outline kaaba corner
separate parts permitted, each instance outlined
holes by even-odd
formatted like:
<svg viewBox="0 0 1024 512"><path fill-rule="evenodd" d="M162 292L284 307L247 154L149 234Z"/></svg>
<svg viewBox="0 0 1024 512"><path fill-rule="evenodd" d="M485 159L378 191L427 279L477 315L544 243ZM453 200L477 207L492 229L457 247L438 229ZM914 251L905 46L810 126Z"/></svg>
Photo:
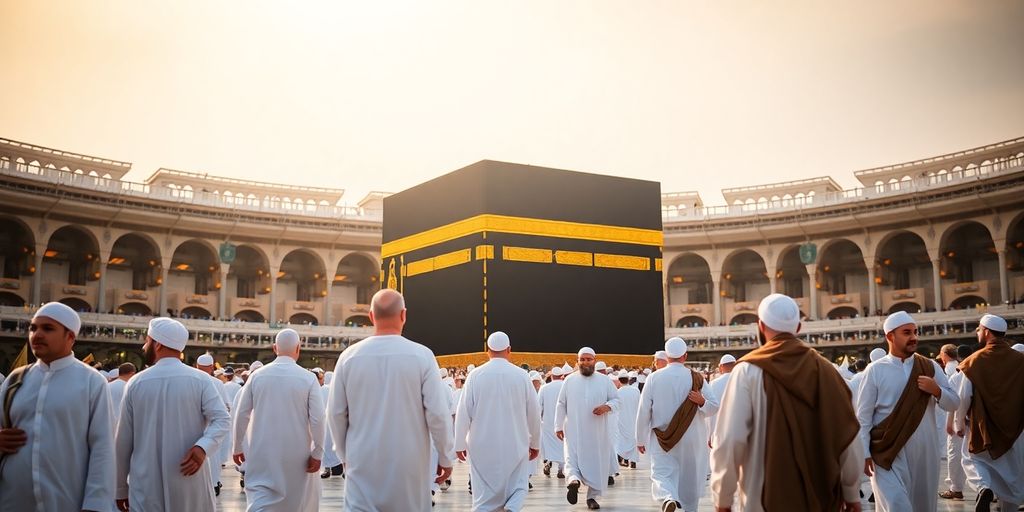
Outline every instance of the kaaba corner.
<svg viewBox="0 0 1024 512"><path fill-rule="evenodd" d="M489 333L500 330L509 334L514 352L575 352L580 346L590 346L600 353L638 354L654 352L664 340L660 183L648 181L484 160L385 198L384 207L381 285L403 292L408 310L405 336L431 348L438 355L480 352Z"/></svg>

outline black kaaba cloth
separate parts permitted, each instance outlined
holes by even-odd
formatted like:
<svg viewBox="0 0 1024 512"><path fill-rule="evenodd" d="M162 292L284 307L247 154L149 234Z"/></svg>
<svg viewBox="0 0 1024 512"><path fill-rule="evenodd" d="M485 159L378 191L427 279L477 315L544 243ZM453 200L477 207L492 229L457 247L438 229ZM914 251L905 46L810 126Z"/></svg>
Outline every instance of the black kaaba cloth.
<svg viewBox="0 0 1024 512"><path fill-rule="evenodd" d="M384 198L381 285L402 291L409 311L404 335L431 348L438 355L482 352L487 335L500 329L510 336L514 352L575 352L582 346L591 346L599 353L651 353L663 344L664 335L660 183L485 160Z"/></svg>

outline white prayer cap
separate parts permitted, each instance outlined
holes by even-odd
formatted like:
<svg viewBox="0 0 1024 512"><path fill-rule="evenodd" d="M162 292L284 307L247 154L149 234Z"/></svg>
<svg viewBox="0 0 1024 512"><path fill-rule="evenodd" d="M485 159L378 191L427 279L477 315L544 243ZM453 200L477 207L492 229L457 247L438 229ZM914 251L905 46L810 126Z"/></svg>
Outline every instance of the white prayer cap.
<svg viewBox="0 0 1024 512"><path fill-rule="evenodd" d="M1007 323L1003 318L989 314L983 315L980 320L980 324L990 330L1005 333L1007 330Z"/></svg>
<svg viewBox="0 0 1024 512"><path fill-rule="evenodd" d="M799 307L794 300L786 295L775 293L767 296L760 303L758 309L758 317L761 322L772 330L785 333L795 334L800 324L800 312Z"/></svg>
<svg viewBox="0 0 1024 512"><path fill-rule="evenodd" d="M642 384L646 382L647 376L644 374L642 374L637 377L637 382L641 384Z"/></svg>
<svg viewBox="0 0 1024 512"><path fill-rule="evenodd" d="M721 357L720 361L720 365L731 364L736 362L737 361L735 357L730 354L726 354Z"/></svg>
<svg viewBox="0 0 1024 512"><path fill-rule="evenodd" d="M567 363L564 363L561 369L562 369L562 374L564 375L568 375L572 373L573 371L573 367L571 366L566 362Z"/></svg>
<svg viewBox="0 0 1024 512"><path fill-rule="evenodd" d="M448 372L446 368L441 368L440 367L439 372L441 378L445 378L448 377Z"/></svg>
<svg viewBox="0 0 1024 512"><path fill-rule="evenodd" d="M324 372L324 370L322 368L318 367L313 367L315 368L311 369L311 372L319 374L323 374Z"/></svg>
<svg viewBox="0 0 1024 512"><path fill-rule="evenodd" d="M636 371L629 371L627 374L627 376L631 379L637 378L638 375Z"/></svg>
<svg viewBox="0 0 1024 512"><path fill-rule="evenodd" d="M264 365L263 364L262 362L258 360L257 360L250 364L249 369L250 372L260 368Z"/></svg>
<svg viewBox="0 0 1024 512"><path fill-rule="evenodd" d="M686 354L688 348L684 340L678 337L673 337L665 342L665 352L668 358L673 359L679 358Z"/></svg>
<svg viewBox="0 0 1024 512"><path fill-rule="evenodd" d="M668 356L664 350L660 350L655 352L654 357L656 359L664 360L668 361Z"/></svg>
<svg viewBox="0 0 1024 512"><path fill-rule="evenodd" d="M596 357L596 353L592 348L588 347L584 347L580 349L578 353L578 357L583 355L586 354Z"/></svg>
<svg viewBox="0 0 1024 512"><path fill-rule="evenodd" d="M148 336L162 345L177 351L182 351L186 346L189 334L187 329L178 321L164 317L157 317L152 319L149 323L147 334Z"/></svg>
<svg viewBox="0 0 1024 512"><path fill-rule="evenodd" d="M603 361L598 361L595 365L595 370L598 371L606 370L607 368L607 364Z"/></svg>
<svg viewBox="0 0 1024 512"><path fill-rule="evenodd" d="M282 329L275 337L275 344L279 350L286 353L292 352L300 345L300 338L298 333L293 329Z"/></svg>
<svg viewBox="0 0 1024 512"><path fill-rule="evenodd" d="M543 377L542 376L539 372L535 371L531 371L530 373L530 377L532 381L543 381Z"/></svg>
<svg viewBox="0 0 1024 512"><path fill-rule="evenodd" d="M114 368L104 375L108 378L115 379L119 377L119 372L117 368Z"/></svg>
<svg viewBox="0 0 1024 512"><path fill-rule="evenodd" d="M212 355L208 353L204 353L198 357L196 361L197 365L202 366L210 366L214 365L214 359Z"/></svg>
<svg viewBox="0 0 1024 512"><path fill-rule="evenodd" d="M886 356L886 351L881 348L875 348L870 352L869 356L870 362L874 362Z"/></svg>
<svg viewBox="0 0 1024 512"><path fill-rule="evenodd" d="M899 311L888 316L884 322L883 327L884 334L888 334L899 327L908 324L916 324L913 318L906 311Z"/></svg>
<svg viewBox="0 0 1024 512"><path fill-rule="evenodd" d="M37 310L32 319L39 317L44 317L49 318L60 324L77 336L80 330L81 324L81 320L78 314L71 307L59 302L50 302L45 304Z"/></svg>
<svg viewBox="0 0 1024 512"><path fill-rule="evenodd" d="M551 372L552 376L562 376L563 374L562 367L558 366L554 366L553 368L552 366Z"/></svg>
<svg viewBox="0 0 1024 512"><path fill-rule="evenodd" d="M1015 344L1010 348L1018 352L1024 353L1024 344L1019 343Z"/></svg>
<svg viewBox="0 0 1024 512"><path fill-rule="evenodd" d="M488 336L487 344L488 349L494 352L502 352L510 347L510 340L507 334L501 331L497 331Z"/></svg>
<svg viewBox="0 0 1024 512"><path fill-rule="evenodd" d="M223 369L219 368L213 371L214 376L218 376L223 375L224 371Z"/></svg>
<svg viewBox="0 0 1024 512"><path fill-rule="evenodd" d="M646 375L650 375L652 372L653 371L649 368L645 368L643 371L643 374Z"/></svg>

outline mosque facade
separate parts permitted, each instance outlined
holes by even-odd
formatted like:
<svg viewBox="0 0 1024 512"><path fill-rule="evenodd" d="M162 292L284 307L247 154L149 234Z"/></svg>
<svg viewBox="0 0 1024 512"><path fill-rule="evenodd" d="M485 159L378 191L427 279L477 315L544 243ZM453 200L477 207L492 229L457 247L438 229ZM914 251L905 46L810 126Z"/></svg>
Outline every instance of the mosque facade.
<svg viewBox="0 0 1024 512"><path fill-rule="evenodd" d="M369 335L368 301L381 284L382 204L387 192L371 192L352 206L342 206L343 189L271 184L161 168L141 183L124 180L132 164L0 138L0 368L6 368L24 345L24 329L32 305L59 300L82 312L84 328L78 350L93 352L95 359L133 359L147 321L154 313L182 318L193 338L189 354L209 351L240 360L268 356L274 330L290 323L306 338L306 357L326 368L349 343ZM983 311L995 312L1011 321L1011 336L1024 329L1024 259L1024 138L854 173L861 186L845 191L830 177L722 190L727 206L706 206L697 192L662 193L663 248L661 258L665 336L680 335L689 342L695 359L714 360L724 352L739 354L756 345L755 314L758 301L774 291L795 297L805 315L804 337L829 355L860 354L877 345L883 316L901 309L918 317L925 347L968 338ZM630 297L611 295L605 299L627 305Z"/></svg>

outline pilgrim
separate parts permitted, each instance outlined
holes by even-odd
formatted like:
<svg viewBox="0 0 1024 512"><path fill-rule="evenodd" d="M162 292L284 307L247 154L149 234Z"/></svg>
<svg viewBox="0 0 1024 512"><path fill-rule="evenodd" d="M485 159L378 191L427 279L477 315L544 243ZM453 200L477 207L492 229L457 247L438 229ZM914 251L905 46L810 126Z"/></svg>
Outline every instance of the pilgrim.
<svg viewBox="0 0 1024 512"><path fill-rule="evenodd" d="M106 379L92 368L75 358L72 348L81 326L81 320L74 310L58 301L41 306L32 317L29 329L29 344L37 362L15 369L0 387L4 405L0 445L0 511L109 511L114 498L113 442L110 405Z"/></svg>
<svg viewBox="0 0 1024 512"><path fill-rule="evenodd" d="M629 385L629 372L623 369L618 372L617 379L619 384L618 393L621 408L618 416L618 426L616 431L615 450L621 466L635 468L639 458L636 439L636 420L639 407L641 392L637 387Z"/></svg>
<svg viewBox="0 0 1024 512"><path fill-rule="evenodd" d="M118 508L122 510L214 512L215 500L210 472L203 469L206 458L215 454L230 428L230 418L218 389L208 375L182 363L181 357L189 336L187 329L177 321L163 316L150 321L143 350L147 361L151 366L131 380L125 391L115 438L117 466L116 495Z"/></svg>
<svg viewBox="0 0 1024 512"><path fill-rule="evenodd" d="M543 385L538 393L538 398L542 423L541 457L544 461L543 474L549 476L554 465L557 478L564 478L564 442L555 435L554 423L559 393L563 384L564 371L562 366L554 366L551 371L551 381Z"/></svg>
<svg viewBox="0 0 1024 512"><path fill-rule="evenodd" d="M650 376L641 395L638 413L636 419L637 445L641 453L651 452L652 496L661 506L663 512L672 512L680 508L686 511L696 511L706 485L709 458L706 420L718 411L719 401L700 373L685 366L687 346L682 339L673 336L664 345L669 364ZM655 441L645 446L648 439Z"/></svg>
<svg viewBox="0 0 1024 512"><path fill-rule="evenodd" d="M857 423L848 386L828 361L796 337L800 329L800 310L794 300L782 294L772 294L762 300L758 308L758 333L761 346L740 359L733 371L721 402L716 429L712 437L711 466L711 487L714 506L731 509L738 488L740 509L747 511L778 510L837 510L844 506L859 508L859 477L863 468L863 451L857 436Z"/></svg>
<svg viewBox="0 0 1024 512"><path fill-rule="evenodd" d="M121 402L123 398L124 390L128 382L135 374L137 370L133 363L127 362L120 365L116 370L117 374L117 378L109 382L107 388L110 396L111 404L111 411L115 419L119 416Z"/></svg>
<svg viewBox="0 0 1024 512"><path fill-rule="evenodd" d="M610 421L607 414L619 407L619 396L614 386L605 376L595 373L596 354L591 347L583 347L578 353L578 371L566 378L560 391L556 411L555 423L556 435L565 442L565 458L567 478L567 502L576 505L581 484L587 486L587 505L590 510L600 508L596 498L602 495L610 478L608 460L615 457L610 435L617 426Z"/></svg>

